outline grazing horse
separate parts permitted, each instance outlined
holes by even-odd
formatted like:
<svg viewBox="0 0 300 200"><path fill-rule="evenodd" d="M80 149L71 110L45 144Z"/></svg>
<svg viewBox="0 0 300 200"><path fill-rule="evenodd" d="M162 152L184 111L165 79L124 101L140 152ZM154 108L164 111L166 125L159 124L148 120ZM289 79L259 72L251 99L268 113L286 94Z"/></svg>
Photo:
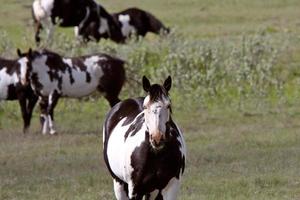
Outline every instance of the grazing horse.
<svg viewBox="0 0 300 200"><path fill-rule="evenodd" d="M96 54L70 58L68 57L62 57L58 54L47 50L33 51L31 49L27 52L22 54L21 57L25 57L29 59L31 63L21 78L30 81L31 87L40 98L42 133L46 134L50 128L50 134L55 134L53 122L53 111L60 97L70 97L77 98L86 96L97 90L104 93L104 96L108 101L111 107L120 101L118 97L125 80L124 61L105 54Z"/></svg>
<svg viewBox="0 0 300 200"><path fill-rule="evenodd" d="M161 34L159 33L165 34L169 33L169 28L165 27L163 23L153 15L150 13L146 11L142 10L138 8L129 8L125 10L117 13L112 14L114 18L118 23L122 33L125 38L129 37L133 34L139 36L139 35L144 37L148 32L151 32L157 34Z"/></svg>
<svg viewBox="0 0 300 200"><path fill-rule="evenodd" d="M100 40L101 35L108 35L110 39L114 41L119 43L124 41L124 39L117 24L116 23L113 18L103 7L93 0L34 0L32 7L32 15L34 20L35 28L35 39L38 44L40 42L40 38L39 33L43 26L45 26L47 30L48 39L52 38L53 29L53 25L57 24L62 27L75 27L75 34L83 37L85 41L92 39Z"/></svg>
<svg viewBox="0 0 300 200"><path fill-rule="evenodd" d="M25 84L24 80L21 80L21 76L24 76L25 71L21 69L25 69L29 63L28 59L26 57L14 60L10 60L2 58L0 58L0 100L18 100L20 105L23 121L23 133L25 133L30 125L31 118L33 109L38 99L38 98L33 92L30 86ZM23 81L24 85L21 84L21 81ZM18 54L20 53L18 50Z"/></svg>
<svg viewBox="0 0 300 200"><path fill-rule="evenodd" d="M143 87L148 95L144 98L127 99L115 105L107 115L103 128L104 158L107 167L113 178L115 195L118 200L142 200L143 196L147 200L151 199L162 200L175 200L180 184L181 177L184 171L185 165L186 149L182 133L171 117L171 102L168 93L171 87L171 77L169 76L162 85L154 84L152 86L147 78L143 76Z"/></svg>

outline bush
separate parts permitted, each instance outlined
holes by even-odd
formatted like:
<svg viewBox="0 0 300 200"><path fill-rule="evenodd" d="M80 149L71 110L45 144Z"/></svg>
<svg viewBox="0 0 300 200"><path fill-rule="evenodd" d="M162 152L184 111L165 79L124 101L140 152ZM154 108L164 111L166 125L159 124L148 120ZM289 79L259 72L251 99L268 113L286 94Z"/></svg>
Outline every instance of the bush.
<svg viewBox="0 0 300 200"><path fill-rule="evenodd" d="M161 82L170 74L173 79L173 88L174 98L201 104L202 105L208 105L212 101L235 100L240 103L246 98L253 97L257 98L266 97L270 94L276 93L280 94L283 87L283 81L278 78L281 72L276 68L279 57L287 45L288 38L282 34L266 34L263 30L251 35L247 35L237 38L227 38L215 40L197 40L185 37L179 34L173 32L169 36L150 41L146 39L137 38L131 40L125 45L120 45L107 41L102 41L98 43L91 42L86 45L83 45L72 37L68 37L63 34L56 34L55 40L50 44L43 44L48 48L66 56L73 56L98 52L103 52L120 57L126 61L127 79L127 84L122 92L123 98L142 95L141 77L146 74L152 82ZM12 47L6 44L7 39L5 35L1 33L1 52L8 51L4 46Z"/></svg>

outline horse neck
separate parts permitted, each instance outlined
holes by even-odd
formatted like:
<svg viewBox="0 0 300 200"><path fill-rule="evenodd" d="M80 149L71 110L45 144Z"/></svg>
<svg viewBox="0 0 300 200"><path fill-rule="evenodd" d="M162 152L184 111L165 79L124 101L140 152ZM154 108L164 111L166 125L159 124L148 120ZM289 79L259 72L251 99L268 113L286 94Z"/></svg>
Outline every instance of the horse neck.
<svg viewBox="0 0 300 200"><path fill-rule="evenodd" d="M7 73L12 72L18 71L17 70L17 61L19 60L12 60L8 59L0 58L0 70L4 69L5 67L7 72Z"/></svg>

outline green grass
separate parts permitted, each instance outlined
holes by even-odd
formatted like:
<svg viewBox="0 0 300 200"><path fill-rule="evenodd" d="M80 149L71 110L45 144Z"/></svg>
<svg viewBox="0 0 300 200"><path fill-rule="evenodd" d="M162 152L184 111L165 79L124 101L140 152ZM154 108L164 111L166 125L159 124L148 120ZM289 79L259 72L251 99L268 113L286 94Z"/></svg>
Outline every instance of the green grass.
<svg viewBox="0 0 300 200"><path fill-rule="evenodd" d="M162 80L169 69L174 70L174 86L171 93L175 120L183 129L188 149L187 163L179 199L186 200L212 199L263 200L300 199L300 180L299 176L300 160L300 103L299 99L300 49L300 0L267 0L263 1L235 0L214 1L206 0L170 0L166 1L154 0L139 1L135 0L100 1L109 11L118 11L131 6L140 7L153 13L167 25L173 27L178 35L164 40L150 34L141 42L121 46L105 41L83 47L75 44L72 29L67 30L60 28L55 31L59 42L52 44L52 49L66 55L74 55L98 51L105 51L128 59L130 64L127 69L135 79L144 73L156 80ZM105 166L102 155L102 124L109 107L104 99L93 98L86 100L61 99L55 110L56 127L59 134L54 137L40 135L39 108L35 109L30 133L25 136L21 134L22 123L18 102L0 102L0 200L23 199L114 199L112 181ZM0 29L8 36L1 36L0 54L9 57L15 57L15 47L26 49L34 46L30 7L31 0L0 1ZM267 53L261 55L266 57L257 60L265 65L272 63L272 77L282 81L281 89L265 83L257 83L261 74L253 72L248 74L241 68L247 66L242 62L254 59L250 49L257 46L240 41L244 40L257 39ZM195 68L220 69L212 74L221 76L215 80L213 75L208 81L197 82L197 77L185 78L183 76L193 74ZM128 82L121 95L124 98L134 94L142 94L141 89ZM254 77L236 83L237 73L235 69ZM274 62L265 62L275 54L267 52L282 50ZM245 49L251 52L240 57L230 54L241 55ZM217 57L209 60L208 52ZM237 64L236 68L230 68L230 62ZM222 79L222 72L227 72L226 78ZM217 93L210 91L216 86ZM239 94L237 85L243 90ZM258 68L258 73L266 70Z"/></svg>

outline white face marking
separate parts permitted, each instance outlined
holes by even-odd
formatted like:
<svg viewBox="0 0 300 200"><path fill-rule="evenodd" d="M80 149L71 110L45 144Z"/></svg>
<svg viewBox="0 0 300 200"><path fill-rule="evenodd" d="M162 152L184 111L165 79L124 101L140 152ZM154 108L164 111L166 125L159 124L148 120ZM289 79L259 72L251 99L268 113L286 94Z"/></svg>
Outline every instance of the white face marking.
<svg viewBox="0 0 300 200"><path fill-rule="evenodd" d="M28 59L25 57L24 57L20 59L19 58L18 62L20 65L20 79L22 80L20 80L23 85L27 85L27 77L26 77L28 69Z"/></svg>
<svg viewBox="0 0 300 200"><path fill-rule="evenodd" d="M100 17L100 26L98 30L99 33L101 34L105 33L109 31L109 27L108 24L107 19Z"/></svg>
<svg viewBox="0 0 300 200"><path fill-rule="evenodd" d="M18 77L16 73L14 73L11 75L7 73L7 68L5 67L0 70L0 100L4 100L8 98L8 86L12 84L17 84L15 83L19 82Z"/></svg>
<svg viewBox="0 0 300 200"><path fill-rule="evenodd" d="M166 97L163 97L163 99L159 101L155 102L150 102L149 97L150 96L147 96L144 101L145 115L145 119L146 127L147 125L149 131L151 144L152 144L154 148L156 148L155 143L158 145L161 139L164 139L166 130L166 124L169 120L170 116L170 112L169 108L170 104L170 100Z"/></svg>
<svg viewBox="0 0 300 200"><path fill-rule="evenodd" d="M123 35L123 36L128 37L131 33L135 32L135 28L131 25L129 24L130 18L130 16L128 15L119 15L118 18L119 22L121 22L122 26L121 30Z"/></svg>

